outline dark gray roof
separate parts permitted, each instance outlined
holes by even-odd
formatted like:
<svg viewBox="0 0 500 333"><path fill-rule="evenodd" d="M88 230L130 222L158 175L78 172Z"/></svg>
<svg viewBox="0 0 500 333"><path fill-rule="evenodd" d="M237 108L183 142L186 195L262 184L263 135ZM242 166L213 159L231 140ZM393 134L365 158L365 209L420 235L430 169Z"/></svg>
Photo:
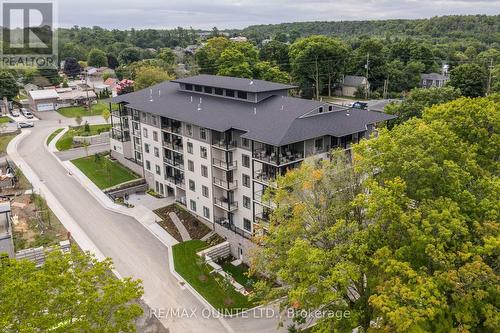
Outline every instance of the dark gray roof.
<svg viewBox="0 0 500 333"><path fill-rule="evenodd" d="M142 111L190 123L219 131L225 131L231 129L237 129L247 132L242 136L250 139L278 146L300 141L328 134L340 136L365 130L367 124L374 123L393 118L393 116L371 111L354 110L350 116L345 116L345 112L328 112L306 117L300 117L326 104L321 102L297 98L277 96L272 96L256 104L252 104L241 101L180 91L178 84L171 82L163 82L152 87L132 93L118 96L112 99L113 102L127 102L129 107Z"/></svg>
<svg viewBox="0 0 500 333"><path fill-rule="evenodd" d="M344 85L348 86L357 87L364 84L365 77L363 76L346 75L344 78L343 83Z"/></svg>
<svg viewBox="0 0 500 333"><path fill-rule="evenodd" d="M425 74L421 74L421 79L430 80L447 80L449 79L448 76L443 75L438 73L423 73Z"/></svg>
<svg viewBox="0 0 500 333"><path fill-rule="evenodd" d="M260 80L241 78L201 74L203 75L199 75L171 81L173 82L190 84L215 87L219 88L237 90L256 93L269 91L286 90L296 88L296 86Z"/></svg>

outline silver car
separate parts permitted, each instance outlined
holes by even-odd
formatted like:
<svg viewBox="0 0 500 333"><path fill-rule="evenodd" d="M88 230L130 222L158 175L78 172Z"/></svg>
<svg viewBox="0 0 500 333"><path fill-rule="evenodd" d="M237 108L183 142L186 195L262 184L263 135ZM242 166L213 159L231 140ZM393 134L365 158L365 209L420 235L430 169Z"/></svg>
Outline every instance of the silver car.
<svg viewBox="0 0 500 333"><path fill-rule="evenodd" d="M19 128L25 128L34 127L34 122L30 121L27 121L23 122L19 122L18 124Z"/></svg>

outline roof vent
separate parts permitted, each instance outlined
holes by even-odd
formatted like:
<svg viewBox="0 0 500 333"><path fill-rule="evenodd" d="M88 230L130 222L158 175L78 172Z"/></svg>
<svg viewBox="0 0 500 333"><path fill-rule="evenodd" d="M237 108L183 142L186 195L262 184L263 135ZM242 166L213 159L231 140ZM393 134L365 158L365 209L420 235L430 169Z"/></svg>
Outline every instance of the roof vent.
<svg viewBox="0 0 500 333"><path fill-rule="evenodd" d="M284 110L284 105L281 105L281 110Z"/></svg>
<svg viewBox="0 0 500 333"><path fill-rule="evenodd" d="M255 107L254 107L254 114L255 116L257 112L257 108Z"/></svg>
<svg viewBox="0 0 500 333"><path fill-rule="evenodd" d="M249 85L253 85L254 83L254 81L252 79L249 84Z"/></svg>
<svg viewBox="0 0 500 333"><path fill-rule="evenodd" d="M192 104L193 100L193 96L190 96L190 101Z"/></svg>
<svg viewBox="0 0 500 333"><path fill-rule="evenodd" d="M153 102L153 92L151 88L150 91L150 100L148 101Z"/></svg>
<svg viewBox="0 0 500 333"><path fill-rule="evenodd" d="M197 109L197 111L201 111L202 110L201 105L202 104L198 104Z"/></svg>

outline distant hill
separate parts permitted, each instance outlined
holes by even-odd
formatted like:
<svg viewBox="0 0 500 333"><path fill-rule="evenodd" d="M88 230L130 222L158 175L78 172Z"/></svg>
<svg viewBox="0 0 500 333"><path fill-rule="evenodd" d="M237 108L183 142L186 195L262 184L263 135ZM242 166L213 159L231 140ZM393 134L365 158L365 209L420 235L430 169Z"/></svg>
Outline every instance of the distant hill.
<svg viewBox="0 0 500 333"><path fill-rule="evenodd" d="M306 36L317 34L326 35L333 35L348 39L361 36L394 37L410 37L426 39L436 42L447 42L456 40L472 38L487 44L500 43L500 15L489 16L485 15L458 15L456 16L444 16L427 19L416 19L368 20L364 21L300 22L250 26L239 31L244 36L257 41L283 33L289 34L293 32L295 35Z"/></svg>

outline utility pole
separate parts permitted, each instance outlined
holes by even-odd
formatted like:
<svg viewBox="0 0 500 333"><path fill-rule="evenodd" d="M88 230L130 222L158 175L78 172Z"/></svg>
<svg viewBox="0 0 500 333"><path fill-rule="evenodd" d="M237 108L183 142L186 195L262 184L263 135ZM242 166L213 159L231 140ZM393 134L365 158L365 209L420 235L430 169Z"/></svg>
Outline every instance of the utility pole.
<svg viewBox="0 0 500 333"><path fill-rule="evenodd" d="M387 98L388 88L389 76L386 77L388 78L384 80L384 84L383 97L385 99Z"/></svg>
<svg viewBox="0 0 500 333"><path fill-rule="evenodd" d="M486 95L489 95L491 87L492 78L493 62L493 58L491 58L490 61L489 70L489 74L487 88Z"/></svg>
<svg viewBox="0 0 500 333"><path fill-rule="evenodd" d="M87 87L84 89L86 90L87 102L87 104L90 115L92 115L92 113L91 104L89 98L89 93L88 86L89 88L88 81L88 74L89 73L85 72L85 83Z"/></svg>
<svg viewBox="0 0 500 333"><path fill-rule="evenodd" d="M366 76L367 84L365 90L365 99L368 99L369 93L368 77L369 73L369 53L367 53L366 66L365 64L366 72Z"/></svg>
<svg viewBox="0 0 500 333"><path fill-rule="evenodd" d="M316 57L315 65L315 69L316 73L315 77L316 85L316 99L319 100L319 74L318 61Z"/></svg>

